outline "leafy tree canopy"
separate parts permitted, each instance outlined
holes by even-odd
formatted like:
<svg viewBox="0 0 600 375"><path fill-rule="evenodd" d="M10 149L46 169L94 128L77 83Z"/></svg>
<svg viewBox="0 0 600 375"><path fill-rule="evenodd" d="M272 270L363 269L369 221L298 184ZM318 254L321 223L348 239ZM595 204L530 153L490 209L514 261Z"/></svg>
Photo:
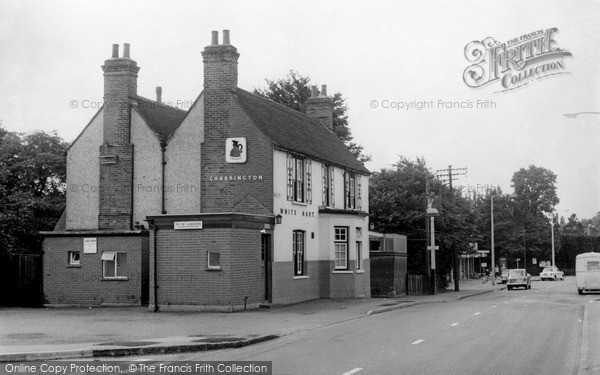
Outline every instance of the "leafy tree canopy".
<svg viewBox="0 0 600 375"><path fill-rule="evenodd" d="M34 251L39 242L37 232L41 230L52 230L64 209L65 199L66 150L68 145L55 133L36 132L28 134L10 132L0 127L0 252L21 252Z"/></svg>

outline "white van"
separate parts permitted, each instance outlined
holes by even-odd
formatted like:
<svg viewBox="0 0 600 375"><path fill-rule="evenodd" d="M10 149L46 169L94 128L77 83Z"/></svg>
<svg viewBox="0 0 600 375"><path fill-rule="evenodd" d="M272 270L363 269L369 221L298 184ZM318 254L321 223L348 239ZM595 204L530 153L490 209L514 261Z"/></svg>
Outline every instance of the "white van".
<svg viewBox="0 0 600 375"><path fill-rule="evenodd" d="M595 291L600 293L600 253L594 252L590 252L577 255L576 260L576 270L577 288L580 295L586 292Z"/></svg>

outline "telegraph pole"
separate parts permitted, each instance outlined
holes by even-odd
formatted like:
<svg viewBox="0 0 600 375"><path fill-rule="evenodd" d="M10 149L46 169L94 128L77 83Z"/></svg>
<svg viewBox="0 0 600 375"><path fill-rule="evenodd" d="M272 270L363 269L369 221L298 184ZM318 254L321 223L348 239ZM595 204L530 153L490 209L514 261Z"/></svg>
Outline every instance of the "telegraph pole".
<svg viewBox="0 0 600 375"><path fill-rule="evenodd" d="M439 213L437 209L433 207L435 199L434 197L430 195L429 182L429 177L427 174L426 179L426 197L427 201L426 220L426 225L430 244L427 248L428 260L429 265L428 265L430 280L431 294L437 294L436 279L436 256L435 251L439 249L439 247L435 245L435 230L434 217L438 215Z"/></svg>
<svg viewBox="0 0 600 375"><path fill-rule="evenodd" d="M448 182L451 193L452 200L454 200L453 189L453 181L458 180L457 176L463 175L467 175L467 168L452 168L452 165L448 165L448 169L437 170L436 173L437 178L443 182Z"/></svg>
<svg viewBox="0 0 600 375"><path fill-rule="evenodd" d="M452 168L452 165L449 165L447 170L437 170L436 176L443 182L448 181L449 183L450 190L452 202L454 202L453 186L452 184L453 180L458 180L457 176L463 175L467 175L467 168ZM459 291L459 267L457 255L455 249L453 249L453 277L454 281L455 291Z"/></svg>

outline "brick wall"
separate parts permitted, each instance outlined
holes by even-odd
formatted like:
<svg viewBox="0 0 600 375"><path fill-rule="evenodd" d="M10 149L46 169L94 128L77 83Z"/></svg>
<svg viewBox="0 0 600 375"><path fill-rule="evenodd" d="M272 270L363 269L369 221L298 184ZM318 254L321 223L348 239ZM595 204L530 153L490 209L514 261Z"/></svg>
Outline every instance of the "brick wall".
<svg viewBox="0 0 600 375"><path fill-rule="evenodd" d="M133 144L125 145L106 145L100 146L100 156L107 155L116 155L116 163L112 164L100 164L99 189L99 210L98 225L99 229L131 229L132 221L133 197Z"/></svg>
<svg viewBox="0 0 600 375"><path fill-rule="evenodd" d="M249 304L256 304L264 301L260 233L258 229L234 228L207 228L200 230L185 230L161 229L157 230L158 290L158 303L162 308L171 305L199 305L208 307L219 306L243 306L245 301ZM154 305L154 260L153 249L154 233L150 238L151 249L150 256L150 304ZM209 249L220 253L220 270L208 270L207 253Z"/></svg>
<svg viewBox="0 0 600 375"><path fill-rule="evenodd" d="M46 303L53 304L75 304L86 305L121 304L140 305L142 301L142 286L147 275L147 266L143 266L143 259L147 259L148 247L148 238L140 235L130 236L97 236L97 254L83 254L83 236L47 237L43 241L44 257L44 295ZM127 253L127 280L105 280L102 276L102 263L101 256L104 251L113 251ZM80 251L80 266L68 266L68 251Z"/></svg>
<svg viewBox="0 0 600 375"><path fill-rule="evenodd" d="M371 283L371 291L373 296L384 297L391 297L406 294L407 256L404 254L393 253L372 253L370 256L370 261L371 273L370 277Z"/></svg>
<svg viewBox="0 0 600 375"><path fill-rule="evenodd" d="M205 120L205 135L201 156L202 163L201 196L201 212L229 212L233 211L260 214L273 214L273 145L253 124L236 102L233 93L213 90L204 92ZM246 138L247 162L239 164L228 164L225 159L226 145L226 138L241 137ZM239 180L220 180L219 177L235 177L240 176L245 179Z"/></svg>

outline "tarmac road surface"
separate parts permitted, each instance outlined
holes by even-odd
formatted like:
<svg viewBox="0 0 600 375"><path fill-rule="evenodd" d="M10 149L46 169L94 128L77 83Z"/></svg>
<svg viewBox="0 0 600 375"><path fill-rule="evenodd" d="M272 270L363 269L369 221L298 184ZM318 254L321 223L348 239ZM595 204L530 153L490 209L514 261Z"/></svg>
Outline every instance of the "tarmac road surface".
<svg viewBox="0 0 600 375"><path fill-rule="evenodd" d="M568 278L563 282L533 282L531 290L503 290L477 296L455 302L419 305L327 326L240 349L232 349L209 352L150 357L145 359L165 361L186 360L224 361L259 360L273 361L274 374L519 374L579 374L596 373L600 368L580 368L581 357L587 355L587 346L595 344L583 339L584 312L589 301L600 300L600 295L579 296L576 291L574 278ZM588 311L595 315L585 323L591 327L600 324L600 307Z"/></svg>

